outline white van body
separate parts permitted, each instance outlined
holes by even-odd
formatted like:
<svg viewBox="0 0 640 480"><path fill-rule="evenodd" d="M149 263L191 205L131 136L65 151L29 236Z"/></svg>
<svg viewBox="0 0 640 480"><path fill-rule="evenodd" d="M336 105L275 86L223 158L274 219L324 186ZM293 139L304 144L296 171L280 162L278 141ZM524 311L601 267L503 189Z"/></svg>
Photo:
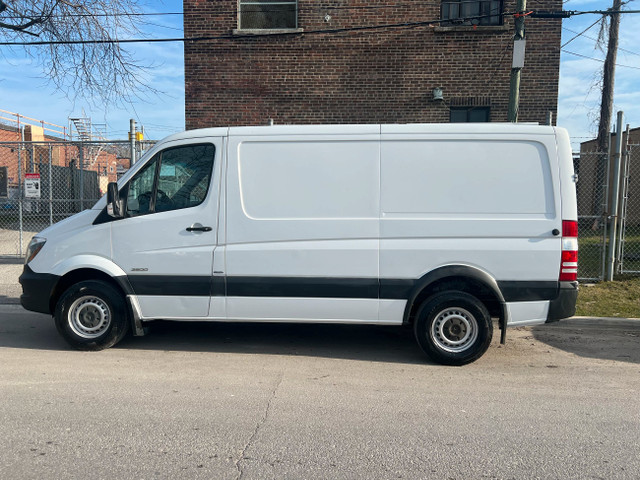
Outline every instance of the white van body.
<svg viewBox="0 0 640 480"><path fill-rule="evenodd" d="M22 303L26 308L55 314L58 301L70 286L89 279L111 283L126 299L135 332L152 320L351 323L397 325L413 323L421 303L443 289L467 292L485 305L490 315L508 326L534 325L573 315L575 308L577 262L562 265L568 281L561 281L562 250L577 250L577 240L567 237L563 221L577 223L575 183L569 139L566 130L544 125L480 124L350 125L237 127L195 130L173 135L158 143L118 181L123 218L109 217L106 196L90 209L52 226L37 235L43 247L25 266ZM185 164L179 155L211 157L209 171L192 181L179 173ZM146 174L150 191L130 193L144 183Z"/></svg>

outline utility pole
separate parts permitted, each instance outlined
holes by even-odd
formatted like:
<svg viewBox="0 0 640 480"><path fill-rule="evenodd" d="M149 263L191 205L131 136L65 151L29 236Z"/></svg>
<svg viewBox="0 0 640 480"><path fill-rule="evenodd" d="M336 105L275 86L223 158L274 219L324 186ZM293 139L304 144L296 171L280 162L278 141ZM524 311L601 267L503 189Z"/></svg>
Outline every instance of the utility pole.
<svg viewBox="0 0 640 480"><path fill-rule="evenodd" d="M130 119L130 130L129 134L130 148L130 167L133 167L136 161L136 123L134 119Z"/></svg>
<svg viewBox="0 0 640 480"><path fill-rule="evenodd" d="M508 110L508 122L517 122L518 114L520 81L521 71L524 65L525 42L525 30L524 28L525 20L526 0L517 0L515 20L515 27L514 42L513 57L510 81L510 92Z"/></svg>
<svg viewBox="0 0 640 480"><path fill-rule="evenodd" d="M599 124L597 141L598 151L608 154L613 103L615 65L617 56L620 16L618 12L609 14L610 20L608 44L606 56L603 69L603 81ZM622 5L622 0L613 0L612 11L619 12Z"/></svg>
<svg viewBox="0 0 640 480"><path fill-rule="evenodd" d="M613 107L613 101L615 66L617 54L620 17L620 13L609 13L610 22L609 27L609 35L606 56L603 69L603 81L599 124L597 140L597 150L600 154L598 161L595 190L594 202L601 204L594 205L594 212L598 212L602 205L606 205L604 182L607 177L607 169L610 146L610 139L611 119ZM619 12L622 6L622 0L614 0L610 12Z"/></svg>

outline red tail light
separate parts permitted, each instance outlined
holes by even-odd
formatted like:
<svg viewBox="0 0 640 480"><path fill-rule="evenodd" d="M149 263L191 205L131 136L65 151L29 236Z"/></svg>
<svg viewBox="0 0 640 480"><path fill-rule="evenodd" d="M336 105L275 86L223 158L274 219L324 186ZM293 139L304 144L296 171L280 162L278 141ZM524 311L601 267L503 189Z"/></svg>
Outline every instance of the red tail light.
<svg viewBox="0 0 640 480"><path fill-rule="evenodd" d="M577 221L569 221L563 220L562 225L562 245L561 264L559 277L559 281L577 281L578 256L578 243L577 239L578 235L578 225Z"/></svg>
<svg viewBox="0 0 640 480"><path fill-rule="evenodd" d="M562 223L562 228L563 232L562 233L563 237L578 237L578 222L576 221L568 221L564 220Z"/></svg>

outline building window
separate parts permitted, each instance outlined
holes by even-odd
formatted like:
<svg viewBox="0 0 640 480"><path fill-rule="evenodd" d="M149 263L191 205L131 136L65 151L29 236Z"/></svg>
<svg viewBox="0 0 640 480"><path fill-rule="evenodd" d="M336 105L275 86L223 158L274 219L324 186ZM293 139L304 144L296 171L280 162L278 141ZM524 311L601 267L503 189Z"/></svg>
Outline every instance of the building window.
<svg viewBox="0 0 640 480"><path fill-rule="evenodd" d="M489 122L490 120L490 107L452 107L450 110L450 123Z"/></svg>
<svg viewBox="0 0 640 480"><path fill-rule="evenodd" d="M256 29L260 30L271 29L292 29L297 28L297 0L239 0L239 30L252 30Z"/></svg>
<svg viewBox="0 0 640 480"><path fill-rule="evenodd" d="M461 25L465 26L480 25L503 25L503 19L502 15L503 9L503 5L502 0L481 0L477 1L461 0L446 0L441 2L441 19L448 21L440 23L444 26L452 26Z"/></svg>

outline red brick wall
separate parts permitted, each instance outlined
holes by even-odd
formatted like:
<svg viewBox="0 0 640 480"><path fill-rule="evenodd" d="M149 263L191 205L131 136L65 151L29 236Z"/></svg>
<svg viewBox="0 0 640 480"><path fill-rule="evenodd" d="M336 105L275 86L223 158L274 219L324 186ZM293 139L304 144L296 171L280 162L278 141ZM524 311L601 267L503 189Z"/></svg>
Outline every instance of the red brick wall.
<svg viewBox="0 0 640 480"><path fill-rule="evenodd" d="M20 141L21 137L20 131L11 127L7 127L3 125L0 125L0 142L9 142Z"/></svg>
<svg viewBox="0 0 640 480"><path fill-rule="evenodd" d="M297 36L266 36L185 43L186 129L212 126L266 124L271 117L277 123L366 123L449 122L449 105L470 103L470 96L479 104L490 104L492 121L506 121L512 51L513 18L505 18L506 29L484 28L448 31L442 28L425 27ZM526 23L527 46L525 67L522 72L519 121L544 123L549 110L556 114L559 70L561 21L527 18ZM440 1L406 0L391 8L369 8L395 4L387 0L335 0L327 2L299 0L299 26L306 31L433 20L440 16ZM185 37L230 35L237 26L237 0L184 0ZM541 10L562 10L562 0L540 0L534 7ZM432 101L433 87L443 87L445 102ZM506 1L504 11L514 11L515 2ZM318 5L343 7L339 9L319 9ZM328 23L323 19L327 13L332 17Z"/></svg>
<svg viewBox="0 0 640 480"><path fill-rule="evenodd" d="M8 185L12 186L18 183L18 150L17 145L7 144L9 145L0 145L0 167L7 167L7 173ZM16 142L21 140L21 132L16 128L0 125L0 142ZM25 160L23 159L22 163L23 173L26 164Z"/></svg>

